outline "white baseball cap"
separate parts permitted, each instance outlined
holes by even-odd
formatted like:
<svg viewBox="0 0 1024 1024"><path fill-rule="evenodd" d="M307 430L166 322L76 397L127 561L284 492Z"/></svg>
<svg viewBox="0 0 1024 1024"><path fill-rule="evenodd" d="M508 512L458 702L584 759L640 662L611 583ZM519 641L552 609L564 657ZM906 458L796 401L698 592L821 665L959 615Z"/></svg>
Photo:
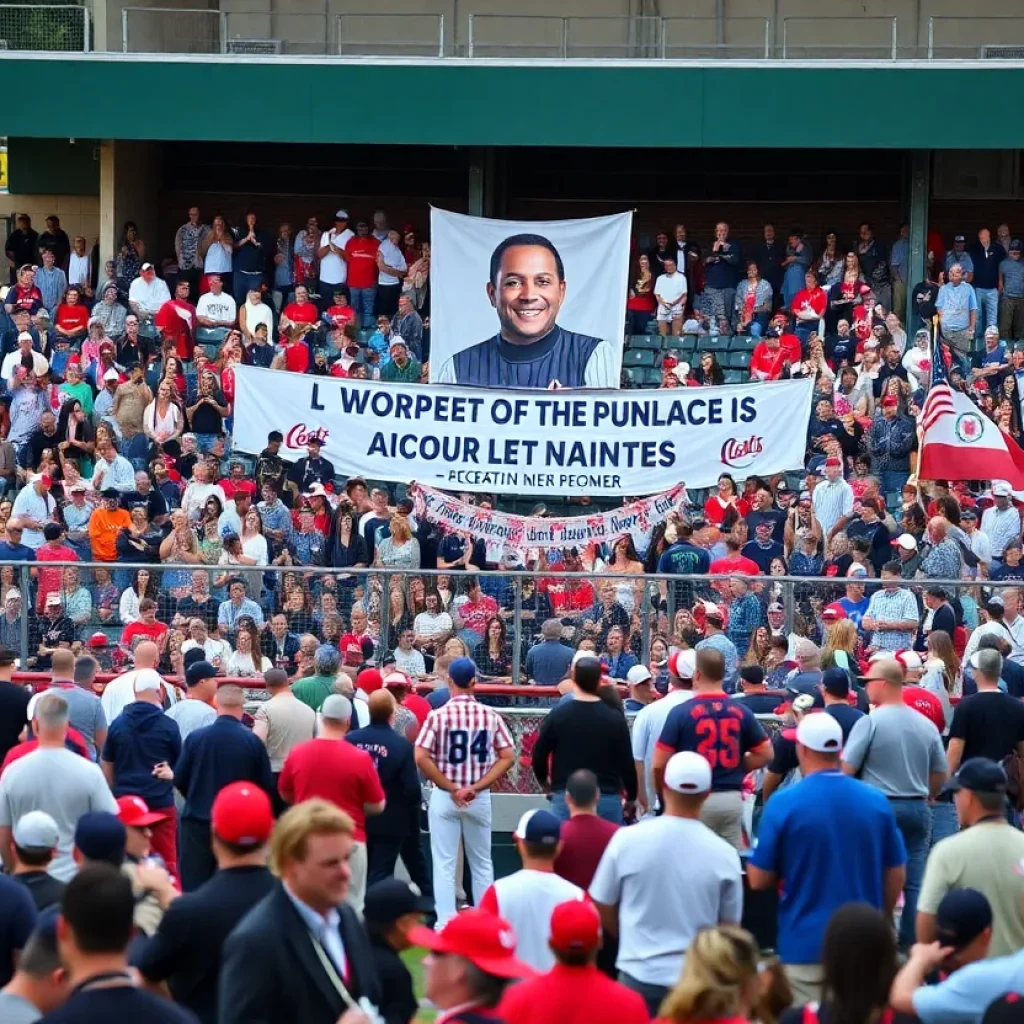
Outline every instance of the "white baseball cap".
<svg viewBox="0 0 1024 1024"><path fill-rule="evenodd" d="M832 715L824 712L805 715L800 721L796 730L796 739L798 743L811 750L824 754L839 753L843 746L843 736L840 724Z"/></svg>
<svg viewBox="0 0 1024 1024"><path fill-rule="evenodd" d="M896 545L905 550L912 551L918 548L917 540L910 533L904 533L899 536L895 542Z"/></svg>
<svg viewBox="0 0 1024 1024"><path fill-rule="evenodd" d="M58 826L53 817L41 810L35 810L22 815L14 825L13 834L14 841L17 846L27 849L52 849L58 845L59 835Z"/></svg>
<svg viewBox="0 0 1024 1024"><path fill-rule="evenodd" d="M585 658L589 658L600 661L599 656L596 652L585 649L579 649L574 654L571 662L571 666L575 666L579 661Z"/></svg>
<svg viewBox="0 0 1024 1024"><path fill-rule="evenodd" d="M859 563L854 562L850 565L845 576L849 577L866 577L868 574L866 567Z"/></svg>
<svg viewBox="0 0 1024 1024"><path fill-rule="evenodd" d="M682 751L672 755L665 768L664 783L671 790L686 795L696 795L710 791L712 783L712 773L710 764L703 756L691 751Z"/></svg>
<svg viewBox="0 0 1024 1024"><path fill-rule="evenodd" d="M5 595L5 600L20 599L21 595L20 591L15 588L10 588Z"/></svg>
<svg viewBox="0 0 1024 1024"><path fill-rule="evenodd" d="M637 665L628 670L626 680L629 684L634 685L649 682L652 678L652 674L646 666L642 665Z"/></svg>
<svg viewBox="0 0 1024 1024"><path fill-rule="evenodd" d="M50 592L47 596L45 602L45 606L57 605L57 606L61 605L61 595L57 592Z"/></svg>
<svg viewBox="0 0 1024 1024"><path fill-rule="evenodd" d="M691 649L678 651L669 657L668 662L669 671L682 679L693 679L696 667L696 652Z"/></svg>
<svg viewBox="0 0 1024 1024"><path fill-rule="evenodd" d="M103 378L105 380L119 380L119 375L117 371L113 369L109 369L104 373Z"/></svg>
<svg viewBox="0 0 1024 1024"><path fill-rule="evenodd" d="M921 670L923 667L923 662L919 653L913 650L908 649L899 651L895 654L896 660L902 665L904 672Z"/></svg>
<svg viewBox="0 0 1024 1024"><path fill-rule="evenodd" d="M133 688L136 693L150 691L158 691L162 688L163 682L162 678L154 669L143 669L137 671L135 679L133 683Z"/></svg>
<svg viewBox="0 0 1024 1024"><path fill-rule="evenodd" d="M895 660L896 656L895 652L887 650L877 650L869 656L869 663L873 664L880 661L889 660Z"/></svg>
<svg viewBox="0 0 1024 1024"><path fill-rule="evenodd" d="M1012 493L1011 485L1005 480L994 480L992 483L992 493L996 496L1010 496Z"/></svg>

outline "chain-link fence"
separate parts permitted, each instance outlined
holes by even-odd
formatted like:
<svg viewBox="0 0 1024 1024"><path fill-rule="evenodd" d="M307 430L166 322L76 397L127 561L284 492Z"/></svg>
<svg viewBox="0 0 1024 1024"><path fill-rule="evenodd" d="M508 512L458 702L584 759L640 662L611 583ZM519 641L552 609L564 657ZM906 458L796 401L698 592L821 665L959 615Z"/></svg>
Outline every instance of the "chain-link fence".
<svg viewBox="0 0 1024 1024"><path fill-rule="evenodd" d="M56 4L41 5L0 4L0 50L37 51L89 52L91 48L91 29L89 8L73 4Z"/></svg>

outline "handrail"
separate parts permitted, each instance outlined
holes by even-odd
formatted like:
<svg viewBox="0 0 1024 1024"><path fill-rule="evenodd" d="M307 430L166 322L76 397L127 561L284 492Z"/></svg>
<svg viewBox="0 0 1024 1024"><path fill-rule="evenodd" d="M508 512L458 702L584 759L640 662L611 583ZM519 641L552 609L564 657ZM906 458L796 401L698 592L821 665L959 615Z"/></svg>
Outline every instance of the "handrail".
<svg viewBox="0 0 1024 1024"><path fill-rule="evenodd" d="M781 58L785 61L788 57L788 27L790 23L827 21L868 22L888 21L891 27L890 36L890 59L895 62L898 58L898 16L861 16L821 15L816 16L786 17L782 23L783 33ZM836 49L849 50L877 49L879 44L850 44L844 43ZM809 49L813 48L822 49L828 44L799 44L800 48Z"/></svg>

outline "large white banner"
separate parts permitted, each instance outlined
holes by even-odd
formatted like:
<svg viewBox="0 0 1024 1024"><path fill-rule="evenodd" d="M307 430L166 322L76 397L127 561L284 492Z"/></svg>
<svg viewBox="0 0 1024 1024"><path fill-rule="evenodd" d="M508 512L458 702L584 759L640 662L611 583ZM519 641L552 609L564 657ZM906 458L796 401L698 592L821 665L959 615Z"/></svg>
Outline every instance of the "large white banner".
<svg viewBox="0 0 1024 1024"><path fill-rule="evenodd" d="M619 388L628 276L632 213L571 221L525 222L478 218L431 209L431 331L430 382L504 388Z"/></svg>
<svg viewBox="0 0 1024 1024"><path fill-rule="evenodd" d="M537 392L509 395L493 390L338 379L241 366L235 368L234 445L253 454L265 448L268 431L279 428L285 436L281 457L295 459L305 456L307 440L315 435L338 473L406 483L413 481L455 491L572 496L641 496L669 490L682 481L691 489L713 485L724 470L747 477L801 468L814 384L810 379L718 387L596 393Z"/></svg>

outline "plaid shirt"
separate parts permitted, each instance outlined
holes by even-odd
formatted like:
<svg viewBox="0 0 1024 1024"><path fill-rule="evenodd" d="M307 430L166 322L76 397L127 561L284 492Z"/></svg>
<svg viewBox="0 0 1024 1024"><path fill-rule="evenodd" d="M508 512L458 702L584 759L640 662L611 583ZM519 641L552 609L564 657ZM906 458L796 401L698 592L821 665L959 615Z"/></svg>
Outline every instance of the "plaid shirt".
<svg viewBox="0 0 1024 1024"><path fill-rule="evenodd" d="M732 601L729 610L729 620L727 630L727 635L734 645L739 658L743 658L747 651L751 639L755 631L761 622L762 610L760 602L755 595L748 593Z"/></svg>
<svg viewBox="0 0 1024 1024"><path fill-rule="evenodd" d="M879 590L872 595L865 617L874 618L880 622L889 623L901 621L918 621L919 615L916 599L910 590L901 588L893 591ZM869 645L882 650L896 651L911 648L914 637L913 633L893 630L877 630L871 633Z"/></svg>
<svg viewBox="0 0 1024 1024"><path fill-rule="evenodd" d="M495 711L480 704L473 696L461 694L453 697L443 706L430 712L425 721L416 741L416 746L427 750L442 774L455 785L463 787L475 784L495 765L499 751L513 747L512 738L503 720Z"/></svg>

